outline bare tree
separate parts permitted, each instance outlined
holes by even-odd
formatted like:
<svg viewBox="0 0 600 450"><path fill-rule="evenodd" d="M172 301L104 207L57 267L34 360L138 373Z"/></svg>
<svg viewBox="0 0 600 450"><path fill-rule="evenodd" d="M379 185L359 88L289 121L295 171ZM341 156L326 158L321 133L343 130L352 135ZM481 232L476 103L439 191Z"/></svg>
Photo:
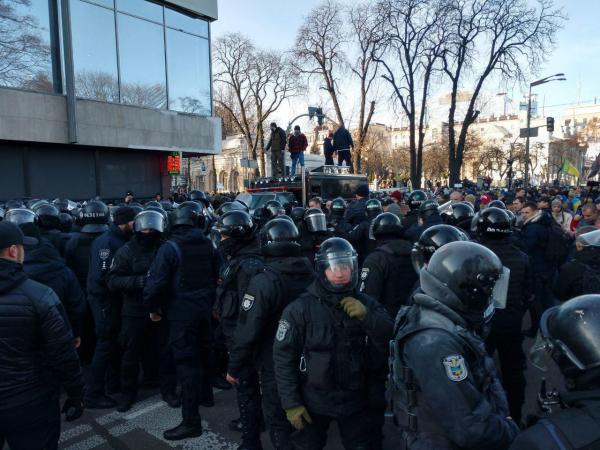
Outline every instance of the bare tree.
<svg viewBox="0 0 600 450"><path fill-rule="evenodd" d="M119 102L119 90L117 77L107 72L81 70L76 73L75 80L76 96L91 99L108 102Z"/></svg>
<svg viewBox="0 0 600 450"><path fill-rule="evenodd" d="M484 84L493 73L498 73L503 78L509 80L523 80L528 66L535 71L553 46L556 33L563 19L561 11L555 8L552 0L536 0L537 7L530 7L528 0L451 0L447 3L451 9L448 14L446 27L451 31L447 48L443 55L444 70L451 83L451 101L449 111L449 156L450 184L459 181L468 129L477 119L479 112L476 107ZM462 86L466 84L466 79L474 79L473 91L457 137L454 126L456 117L457 95Z"/></svg>
<svg viewBox="0 0 600 450"><path fill-rule="evenodd" d="M324 85L320 88L327 91L332 101L338 125L345 126L339 99L338 84L345 61L345 56L343 52L343 47L347 40L342 6L333 0L326 0L311 11L298 31L293 51L295 57L294 68L300 74L311 76L315 75L321 78Z"/></svg>
<svg viewBox="0 0 600 450"><path fill-rule="evenodd" d="M219 109L235 126L244 137L253 159L259 159L260 173L265 174L264 141L264 123L281 105L284 100L296 94L298 83L281 53L257 50L249 38L236 33L226 35L216 40L214 48L216 71L214 78L216 86L215 102Z"/></svg>
<svg viewBox="0 0 600 450"><path fill-rule="evenodd" d="M51 68L50 47L43 37L48 33L47 28L40 24L36 17L26 12L31 8L31 0L0 0L0 84L13 87L25 87L29 80L40 79L40 74L45 74L50 80ZM45 83L37 87L49 87L48 91L52 92L52 85Z"/></svg>
<svg viewBox="0 0 600 450"><path fill-rule="evenodd" d="M439 61L444 51L445 31L444 23L446 8L437 0L380 0L377 5L378 13L378 21L381 25L378 44L383 45L383 52L378 56L374 55L374 59L380 64L383 72L382 76L392 87L395 99L400 105L409 122L410 175L413 188L421 186L427 103L434 71L439 68Z"/></svg>
<svg viewBox="0 0 600 450"><path fill-rule="evenodd" d="M380 47L378 36L379 24L377 20L377 10L369 3L364 3L349 9L349 19L352 26L352 39L357 49L357 57L350 69L360 82L359 114L354 152L354 166L357 173L362 173L362 163L361 158L362 148L368 133L376 102L373 98L368 98L376 78L378 70L378 66L374 59L374 55L378 54Z"/></svg>

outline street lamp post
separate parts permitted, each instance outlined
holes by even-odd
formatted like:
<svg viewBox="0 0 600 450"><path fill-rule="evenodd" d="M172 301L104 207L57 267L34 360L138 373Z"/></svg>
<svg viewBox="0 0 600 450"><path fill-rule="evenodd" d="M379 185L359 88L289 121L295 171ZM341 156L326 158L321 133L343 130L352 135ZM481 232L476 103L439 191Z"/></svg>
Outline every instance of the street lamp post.
<svg viewBox="0 0 600 450"><path fill-rule="evenodd" d="M566 80L563 73L559 73L530 83L529 88L529 92L527 112L526 134L525 157L524 187L529 187L529 175L530 153L530 136L531 114L531 104L532 88L539 85L547 83L553 81L562 81Z"/></svg>

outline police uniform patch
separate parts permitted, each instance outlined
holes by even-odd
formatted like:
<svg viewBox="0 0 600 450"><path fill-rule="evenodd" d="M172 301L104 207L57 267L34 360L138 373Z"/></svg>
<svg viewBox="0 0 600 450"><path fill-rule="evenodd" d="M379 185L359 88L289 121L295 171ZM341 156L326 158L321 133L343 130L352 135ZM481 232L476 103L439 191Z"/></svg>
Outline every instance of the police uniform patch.
<svg viewBox="0 0 600 450"><path fill-rule="evenodd" d="M285 338L288 331L290 327L290 323L285 320L281 320L280 319L278 328L276 334L276 339L279 341L283 341Z"/></svg>
<svg viewBox="0 0 600 450"><path fill-rule="evenodd" d="M452 381L459 382L464 380L467 378L468 374L467 368L465 364L464 359L461 355L450 355L443 359L443 364L445 368L448 378Z"/></svg>
<svg viewBox="0 0 600 450"><path fill-rule="evenodd" d="M255 301L254 297L248 294L245 294L242 301L242 309L245 311L249 311L253 306Z"/></svg>
<svg viewBox="0 0 600 450"><path fill-rule="evenodd" d="M101 249L99 252L99 256L102 261L103 261L107 260L110 255L110 249Z"/></svg>
<svg viewBox="0 0 600 450"><path fill-rule="evenodd" d="M369 274L370 269L366 268L363 268L361 274L361 280L366 280Z"/></svg>

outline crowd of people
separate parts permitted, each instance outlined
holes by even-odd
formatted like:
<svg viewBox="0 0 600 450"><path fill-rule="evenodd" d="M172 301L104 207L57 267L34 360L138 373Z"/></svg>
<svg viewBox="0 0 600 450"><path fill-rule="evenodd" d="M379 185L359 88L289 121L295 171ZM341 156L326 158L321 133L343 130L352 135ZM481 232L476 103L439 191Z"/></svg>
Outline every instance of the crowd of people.
<svg viewBox="0 0 600 450"><path fill-rule="evenodd" d="M194 191L139 203L129 191L123 202L105 203L99 197L80 204L66 199L8 200L0 209L0 449L5 441L12 450L57 449L63 411L67 422L80 418L86 408L129 411L144 388L158 388L168 406L181 409L181 424L163 432L166 440L193 438L203 434L200 409L214 406L213 388L235 389L239 413L228 426L241 433L239 450L262 450L261 433L265 428L275 449L323 449L331 422L336 422L345 449L377 450L385 448L383 431L386 411L390 411L405 449L600 449L600 196L594 189L449 190L375 193L360 185L353 200L311 198L307 207L270 201L253 212L241 200ZM545 369L554 359L569 388L554 403L561 406L537 420L523 416L527 364ZM528 362L523 349L524 337L535 337Z"/></svg>

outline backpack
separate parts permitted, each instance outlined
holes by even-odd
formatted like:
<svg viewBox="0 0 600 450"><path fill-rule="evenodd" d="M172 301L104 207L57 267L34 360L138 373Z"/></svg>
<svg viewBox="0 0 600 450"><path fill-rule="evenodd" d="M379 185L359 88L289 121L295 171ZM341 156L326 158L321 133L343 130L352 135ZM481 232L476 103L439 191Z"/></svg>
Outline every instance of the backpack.
<svg viewBox="0 0 600 450"><path fill-rule="evenodd" d="M571 250L573 241L571 237L565 233L561 226L553 218L550 225L548 228L548 239L546 243L544 254L545 260L555 266L559 266L566 262Z"/></svg>

